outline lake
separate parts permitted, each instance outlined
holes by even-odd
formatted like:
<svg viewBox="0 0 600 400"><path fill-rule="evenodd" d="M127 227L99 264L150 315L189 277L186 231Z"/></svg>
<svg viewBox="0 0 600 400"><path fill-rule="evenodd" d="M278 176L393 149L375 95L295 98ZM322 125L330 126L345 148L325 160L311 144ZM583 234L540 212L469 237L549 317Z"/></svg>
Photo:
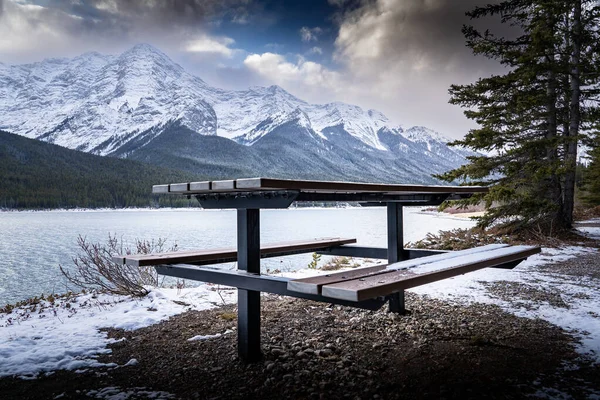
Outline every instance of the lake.
<svg viewBox="0 0 600 400"><path fill-rule="evenodd" d="M78 253L77 238L79 234L94 242L106 242L109 234L115 235L126 243L132 244L136 238L149 240L161 238L167 239L167 248L176 243L180 249L201 249L236 246L236 214L235 210L164 209L160 210L121 210L0 212L0 305L11 303L41 294L63 293L72 288L61 274L59 265L69 268L73 266L72 257ZM362 208L303 208L283 210L265 210L261 212L261 243L322 237L354 237L360 245L386 247L386 210L382 207ZM424 238L427 233L458 228L467 228L474 225L473 221L435 214L420 212L420 208L405 208L405 241L414 241ZM262 260L262 269L295 270L305 268L311 259L310 253L275 259ZM234 264L227 264L223 268L232 268Z"/></svg>

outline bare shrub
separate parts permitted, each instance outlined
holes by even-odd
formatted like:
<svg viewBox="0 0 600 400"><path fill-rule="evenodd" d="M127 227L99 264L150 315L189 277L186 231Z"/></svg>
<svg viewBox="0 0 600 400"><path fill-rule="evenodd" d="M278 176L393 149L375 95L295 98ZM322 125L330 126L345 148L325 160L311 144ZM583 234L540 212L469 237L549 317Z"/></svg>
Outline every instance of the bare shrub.
<svg viewBox="0 0 600 400"><path fill-rule="evenodd" d="M355 268L361 265L355 261L351 257L341 256L334 257L327 263L321 267L321 270L326 271L332 271L339 270L345 268Z"/></svg>
<svg viewBox="0 0 600 400"><path fill-rule="evenodd" d="M167 239L150 240L152 241L136 239L134 244L133 249L124 245L123 241L109 234L107 243L90 243L85 237L79 236L77 242L80 252L73 260L76 269L71 271L59 266L62 273L70 282L82 288L97 288L115 294L139 296L146 296L149 292L147 286L156 287L160 286L159 276L153 267L138 267L124 264L113 261L113 256L136 254L145 254L163 252ZM167 251L177 251L176 244Z"/></svg>

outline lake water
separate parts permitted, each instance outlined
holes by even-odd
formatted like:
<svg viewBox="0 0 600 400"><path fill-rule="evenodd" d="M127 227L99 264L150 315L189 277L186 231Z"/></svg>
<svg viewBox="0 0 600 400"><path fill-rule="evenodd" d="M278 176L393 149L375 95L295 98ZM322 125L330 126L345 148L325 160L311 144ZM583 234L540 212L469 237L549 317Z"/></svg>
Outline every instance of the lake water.
<svg viewBox="0 0 600 400"><path fill-rule="evenodd" d="M76 242L79 234L93 242L105 242L109 234L113 234L131 244L137 238L150 240L160 238L168 239L167 247L176 243L180 249L203 249L236 246L236 212L232 210L218 210L178 209L174 210L136 210L5 212L0 213L0 305L11 303L44 293L63 293L69 288L59 269L59 265L69 268L73 265L72 258L78 251ZM261 212L261 243L322 237L355 237L360 245L386 247L386 209L379 208L357 208L266 210ZM420 240L429 232L474 226L472 221L424 213L418 208L405 208L405 241ZM262 260L262 269L294 270L305 268L311 259L310 253L275 259ZM231 263L223 268L232 268Z"/></svg>

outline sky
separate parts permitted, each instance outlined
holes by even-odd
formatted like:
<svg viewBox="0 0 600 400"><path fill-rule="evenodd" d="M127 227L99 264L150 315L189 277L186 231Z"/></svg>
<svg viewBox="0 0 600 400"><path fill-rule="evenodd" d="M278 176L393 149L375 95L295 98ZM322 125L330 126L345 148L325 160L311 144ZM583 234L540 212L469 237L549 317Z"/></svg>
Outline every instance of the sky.
<svg viewBox="0 0 600 400"><path fill-rule="evenodd" d="M244 89L250 86L277 84L297 97L313 103L340 101L382 111L394 122L408 126L424 125L452 138L462 137L475 125L464 117L461 108L448 104L450 84L464 84L503 70L501 66L480 56L474 56L466 46L461 30L462 24L472 24L464 13L491 0L301 0L0 0L0 62L7 64L29 63L51 57L71 57L90 51L116 55L139 43L148 43L158 48L189 71L214 86L229 89Z"/></svg>

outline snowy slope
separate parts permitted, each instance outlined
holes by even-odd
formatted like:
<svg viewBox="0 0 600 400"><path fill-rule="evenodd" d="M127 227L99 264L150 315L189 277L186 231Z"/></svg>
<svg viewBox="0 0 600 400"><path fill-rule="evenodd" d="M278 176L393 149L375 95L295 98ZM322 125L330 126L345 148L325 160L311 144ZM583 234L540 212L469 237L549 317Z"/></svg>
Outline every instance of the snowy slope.
<svg viewBox="0 0 600 400"><path fill-rule="evenodd" d="M117 56L87 53L75 58L48 59L37 63L12 66L0 63L0 129L70 148L102 155L128 156L147 144L175 123L203 136L219 136L251 147L260 140L285 126L289 132L310 132L305 140L324 151L339 153L345 150L360 148L376 152L388 153L413 165L425 161L443 170L464 163L465 152L447 146L448 139L424 127L407 128L392 124L381 112L343 103L310 104L294 96L277 86L251 88L241 91L230 91L212 87L197 77L190 74L159 50L147 44L140 44ZM336 143L322 145L334 138Z"/></svg>

